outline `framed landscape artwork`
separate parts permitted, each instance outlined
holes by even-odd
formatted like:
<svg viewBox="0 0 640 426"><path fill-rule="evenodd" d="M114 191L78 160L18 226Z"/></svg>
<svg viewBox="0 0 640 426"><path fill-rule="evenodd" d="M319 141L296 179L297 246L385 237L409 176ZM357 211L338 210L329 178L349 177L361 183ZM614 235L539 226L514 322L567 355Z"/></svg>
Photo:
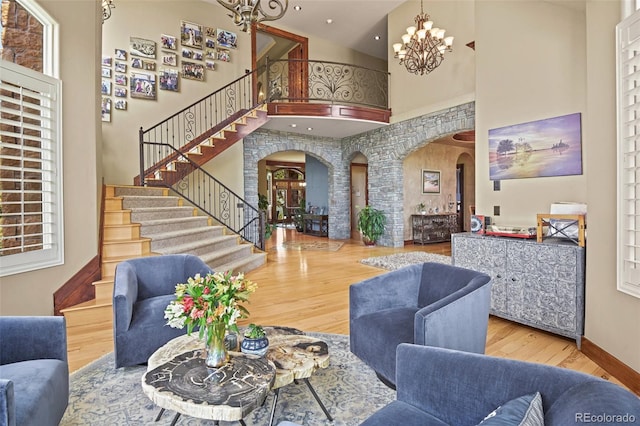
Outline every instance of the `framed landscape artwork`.
<svg viewBox="0 0 640 426"><path fill-rule="evenodd" d="M581 136L581 113L576 113L567 115L519 124L489 130L489 164L490 180L495 180L574 175L582 175Z"/></svg>
<svg viewBox="0 0 640 426"><path fill-rule="evenodd" d="M422 170L422 193L429 194L440 194L440 171L428 170Z"/></svg>

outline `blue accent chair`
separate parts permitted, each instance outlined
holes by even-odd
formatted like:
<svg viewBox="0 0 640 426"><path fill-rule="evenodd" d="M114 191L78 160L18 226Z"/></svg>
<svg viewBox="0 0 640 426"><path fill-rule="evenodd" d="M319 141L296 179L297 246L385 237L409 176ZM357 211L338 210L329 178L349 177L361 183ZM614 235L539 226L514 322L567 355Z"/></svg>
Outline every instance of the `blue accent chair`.
<svg viewBox="0 0 640 426"><path fill-rule="evenodd" d="M380 379L390 387L394 386L396 374L396 347L401 343L411 343L481 353L485 351L491 296L491 278L486 274L446 264L428 262L421 264L415 264L368 279L350 286L350 350L375 371Z"/></svg>
<svg viewBox="0 0 640 426"><path fill-rule="evenodd" d="M164 310L171 301L175 299L175 286L179 283L186 283L188 278L199 274L203 276L212 271L198 256L185 254L176 254L129 259L118 264L115 271L113 301L113 319L115 364L116 368L146 363L151 355L159 348L172 339L186 333L186 328L178 329L167 326L164 317Z"/></svg>
<svg viewBox="0 0 640 426"><path fill-rule="evenodd" d="M599 424L634 424L640 420L640 399L622 387L597 377L563 368L446 349L408 344L400 344L397 349L396 400L376 412L363 422L363 426L380 426L397 425L410 426L475 425L499 406L524 395L541 392L545 426L563 426L586 423ZM601 414L627 416L626 423L623 419L600 422L583 421L586 416L596 416Z"/></svg>
<svg viewBox="0 0 640 426"><path fill-rule="evenodd" d="M0 316L0 426L51 426L59 424L68 405L69 393L69 373L67 355L67 339L65 318L50 316L43 317L25 316Z"/></svg>

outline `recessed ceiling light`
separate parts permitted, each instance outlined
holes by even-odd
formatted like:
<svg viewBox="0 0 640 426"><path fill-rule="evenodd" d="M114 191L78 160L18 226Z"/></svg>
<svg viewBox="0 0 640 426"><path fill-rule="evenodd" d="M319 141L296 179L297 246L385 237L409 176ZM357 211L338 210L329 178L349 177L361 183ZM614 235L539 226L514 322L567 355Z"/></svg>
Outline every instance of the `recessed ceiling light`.
<svg viewBox="0 0 640 426"><path fill-rule="evenodd" d="M307 129L308 131L312 131L314 129L312 127L308 127Z"/></svg>
<svg viewBox="0 0 640 426"><path fill-rule="evenodd" d="M379 40L382 38L378 35L375 35L374 38L375 40Z"/></svg>
<svg viewBox="0 0 640 426"><path fill-rule="evenodd" d="M293 123L295 124L291 124L290 127L295 128L297 127L297 124Z"/></svg>
<svg viewBox="0 0 640 426"><path fill-rule="evenodd" d="M302 7L300 5L296 5L295 7L294 5L294 10L298 11L302 10Z"/></svg>
<svg viewBox="0 0 640 426"><path fill-rule="evenodd" d="M333 22L334 21L330 18L329 17L326 21L327 24L332 24Z"/></svg>

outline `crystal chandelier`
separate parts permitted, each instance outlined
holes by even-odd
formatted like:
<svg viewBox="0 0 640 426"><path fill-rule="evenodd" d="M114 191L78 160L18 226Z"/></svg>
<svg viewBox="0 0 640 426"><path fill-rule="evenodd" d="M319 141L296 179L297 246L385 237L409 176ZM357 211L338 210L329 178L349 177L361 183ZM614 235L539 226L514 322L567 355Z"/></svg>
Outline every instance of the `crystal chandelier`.
<svg viewBox="0 0 640 426"><path fill-rule="evenodd" d="M101 1L102 11L102 22L103 22L110 18L111 14L111 10L116 6L113 4L113 0L103 0Z"/></svg>
<svg viewBox="0 0 640 426"><path fill-rule="evenodd" d="M217 0L218 3L233 13L232 17L236 25L242 27L242 31L247 32L250 30L252 23L264 21L273 21L281 18L285 13L288 7L288 0L284 0L284 5L282 0L264 0L272 14L266 13L261 3L261 0Z"/></svg>
<svg viewBox="0 0 640 426"><path fill-rule="evenodd" d="M393 43L394 57L400 59L400 65L404 64L406 68L409 72L421 75L432 71L438 67L443 61L445 52L451 52L454 36L444 37L445 29L433 27L433 21L431 21L429 15L424 13L422 0L421 1L421 13L415 17L416 26L411 26L406 29L407 33L402 36L402 43Z"/></svg>

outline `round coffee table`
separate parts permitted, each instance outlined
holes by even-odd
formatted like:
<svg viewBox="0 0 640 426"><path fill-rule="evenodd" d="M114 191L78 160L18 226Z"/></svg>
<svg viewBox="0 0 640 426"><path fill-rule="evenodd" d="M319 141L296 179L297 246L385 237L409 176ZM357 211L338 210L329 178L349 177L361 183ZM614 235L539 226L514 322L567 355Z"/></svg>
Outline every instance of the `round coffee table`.
<svg viewBox="0 0 640 426"><path fill-rule="evenodd" d="M162 409L156 419L157 422L167 408L177 412L172 422L173 426L181 414L217 421L238 421L244 426L243 418L258 406L262 405L275 380L275 367L268 359L246 356L241 353L232 353L228 363L217 369L208 368L205 364L203 344L196 338L191 350L181 351L182 342L170 342L161 348L149 359L147 372L142 376L142 388L146 395Z"/></svg>

